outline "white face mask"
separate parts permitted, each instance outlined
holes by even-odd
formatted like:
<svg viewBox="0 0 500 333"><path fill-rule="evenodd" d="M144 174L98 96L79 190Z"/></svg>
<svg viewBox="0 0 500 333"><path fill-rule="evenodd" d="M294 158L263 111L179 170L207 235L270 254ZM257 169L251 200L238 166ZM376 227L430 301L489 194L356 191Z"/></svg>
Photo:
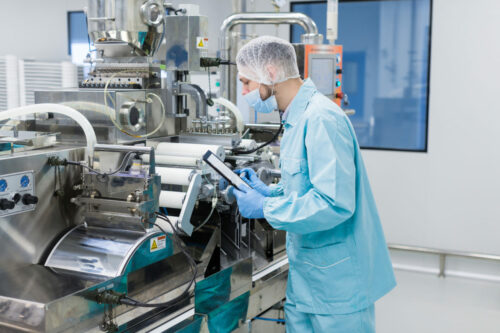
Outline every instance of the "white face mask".
<svg viewBox="0 0 500 333"><path fill-rule="evenodd" d="M271 95L270 97L263 101L260 96L259 89L255 89L245 95L244 94L244 98L251 108L252 107L256 112L263 113L270 113L273 111L278 109L277 101L274 95Z"/></svg>

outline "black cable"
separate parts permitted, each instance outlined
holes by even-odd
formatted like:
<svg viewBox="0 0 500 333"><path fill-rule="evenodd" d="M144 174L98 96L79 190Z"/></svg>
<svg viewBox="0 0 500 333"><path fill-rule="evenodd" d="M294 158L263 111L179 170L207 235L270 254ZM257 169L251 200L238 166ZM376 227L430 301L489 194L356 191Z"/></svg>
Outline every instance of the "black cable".
<svg viewBox="0 0 500 333"><path fill-rule="evenodd" d="M281 132L283 128L282 113L280 110L280 126L278 130L271 140L268 141L264 143L253 149L244 151L240 151L236 149L236 148L232 150L233 153L237 155L240 154L249 154L253 153L258 150L268 145L276 140Z"/></svg>
<svg viewBox="0 0 500 333"><path fill-rule="evenodd" d="M176 228L175 229L173 225L169 218L165 215L161 213L156 213L157 216L163 220L167 222L172 229L174 233L174 240L178 246L188 259L190 262L192 266L194 272L197 273L197 266L195 261L191 255L189 254L181 243L181 240ZM158 224L154 223L154 225L158 227L161 231L167 234L164 229L159 226Z"/></svg>
<svg viewBox="0 0 500 333"><path fill-rule="evenodd" d="M229 60L222 60L222 58L220 61L220 65L236 65L236 63Z"/></svg>
<svg viewBox="0 0 500 333"><path fill-rule="evenodd" d="M133 299L127 296L123 296L120 300L120 304L124 304L139 307L167 308L169 308L187 299L193 295L190 291L191 287L195 282L197 274L197 266L195 261L192 256L188 253L184 247L180 242L180 238L176 230L171 222L168 217L160 213L156 213L157 216L168 223L172 229L174 234L174 240L177 245L188 259L190 263L193 274L192 278L189 283L185 290L177 297L167 302L159 303L143 303ZM169 234L161 227L155 223L153 224L160 229L164 233L167 235Z"/></svg>
<svg viewBox="0 0 500 333"><path fill-rule="evenodd" d="M83 167L89 170L90 171L95 173L100 176L105 177L116 174L117 173L123 170L123 169L128 163L132 154L136 153L138 152L130 151L125 154L125 155L121 163L117 169L113 171L108 173L104 173L96 170L80 162L75 161L71 161L65 160L63 166L64 164L69 165L74 165Z"/></svg>
<svg viewBox="0 0 500 333"><path fill-rule="evenodd" d="M157 216L163 220L167 222L172 229L174 234L174 240L177 244L178 246L184 254L188 259L189 260L193 270L194 274L192 281L195 280L195 278L197 274L197 266L195 261L191 255L186 251L185 247L181 244L181 240L176 228L175 229L173 225L169 218L165 215L161 213L156 213ZM155 223L155 224L160 230L166 234L167 234L159 225Z"/></svg>

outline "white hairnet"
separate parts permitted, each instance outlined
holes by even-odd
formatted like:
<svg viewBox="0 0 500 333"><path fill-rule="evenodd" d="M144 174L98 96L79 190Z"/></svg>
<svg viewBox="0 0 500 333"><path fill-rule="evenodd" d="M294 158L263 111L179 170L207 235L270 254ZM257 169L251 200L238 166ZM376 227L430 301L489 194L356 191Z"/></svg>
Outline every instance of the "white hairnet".
<svg viewBox="0 0 500 333"><path fill-rule="evenodd" d="M238 69L240 75L249 79L260 83L269 85L285 81L291 78L298 78L299 74L294 47L288 41L272 36L262 36L252 40L242 47L238 53L236 58L236 62ZM268 67L270 65L276 69L276 77L272 81Z"/></svg>

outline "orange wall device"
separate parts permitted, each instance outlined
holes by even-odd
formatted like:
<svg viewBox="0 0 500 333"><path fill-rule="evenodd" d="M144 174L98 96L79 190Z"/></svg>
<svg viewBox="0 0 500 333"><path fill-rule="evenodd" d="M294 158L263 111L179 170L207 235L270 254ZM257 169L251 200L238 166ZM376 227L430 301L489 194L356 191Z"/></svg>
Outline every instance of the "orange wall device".
<svg viewBox="0 0 500 333"><path fill-rule="evenodd" d="M336 102L340 107L344 96L342 90L342 45L326 45L304 44L293 44L295 48L297 56L297 60L301 77L306 78L311 78L319 91Z"/></svg>

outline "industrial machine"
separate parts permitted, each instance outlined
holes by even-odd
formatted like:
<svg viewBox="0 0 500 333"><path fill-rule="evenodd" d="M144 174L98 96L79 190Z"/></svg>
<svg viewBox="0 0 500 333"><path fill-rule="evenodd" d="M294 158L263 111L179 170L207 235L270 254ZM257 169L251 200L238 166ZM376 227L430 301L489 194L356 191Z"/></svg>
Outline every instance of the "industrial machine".
<svg viewBox="0 0 500 333"><path fill-rule="evenodd" d="M90 73L76 89L35 92L36 105L0 113L0 121L9 120L0 127L0 236L3 246L0 269L0 331L49 332L228 332L248 325L251 320L284 299L288 265L285 249L285 233L274 230L263 220L248 221L240 216L234 199L218 174L201 160L208 149L232 168L253 167L267 184L279 180L279 149L255 142L248 134L263 127L252 125L243 128L237 108L227 99L230 85L231 47L227 34L236 23L297 23L309 28L304 40L309 44L322 41L314 23L306 15L269 13L238 14L227 19L221 28L220 58L208 58L208 18L199 14L197 7L192 5L174 7L159 0L88 1L87 14L89 37L96 49L88 58ZM207 115L207 106L213 103L211 95L189 81L189 72L219 67L223 78L222 98L213 98L225 108L216 116ZM334 66L340 66L336 51L318 59L333 59ZM309 60L309 76L315 71L314 61ZM34 115L14 122L12 116Z"/></svg>

